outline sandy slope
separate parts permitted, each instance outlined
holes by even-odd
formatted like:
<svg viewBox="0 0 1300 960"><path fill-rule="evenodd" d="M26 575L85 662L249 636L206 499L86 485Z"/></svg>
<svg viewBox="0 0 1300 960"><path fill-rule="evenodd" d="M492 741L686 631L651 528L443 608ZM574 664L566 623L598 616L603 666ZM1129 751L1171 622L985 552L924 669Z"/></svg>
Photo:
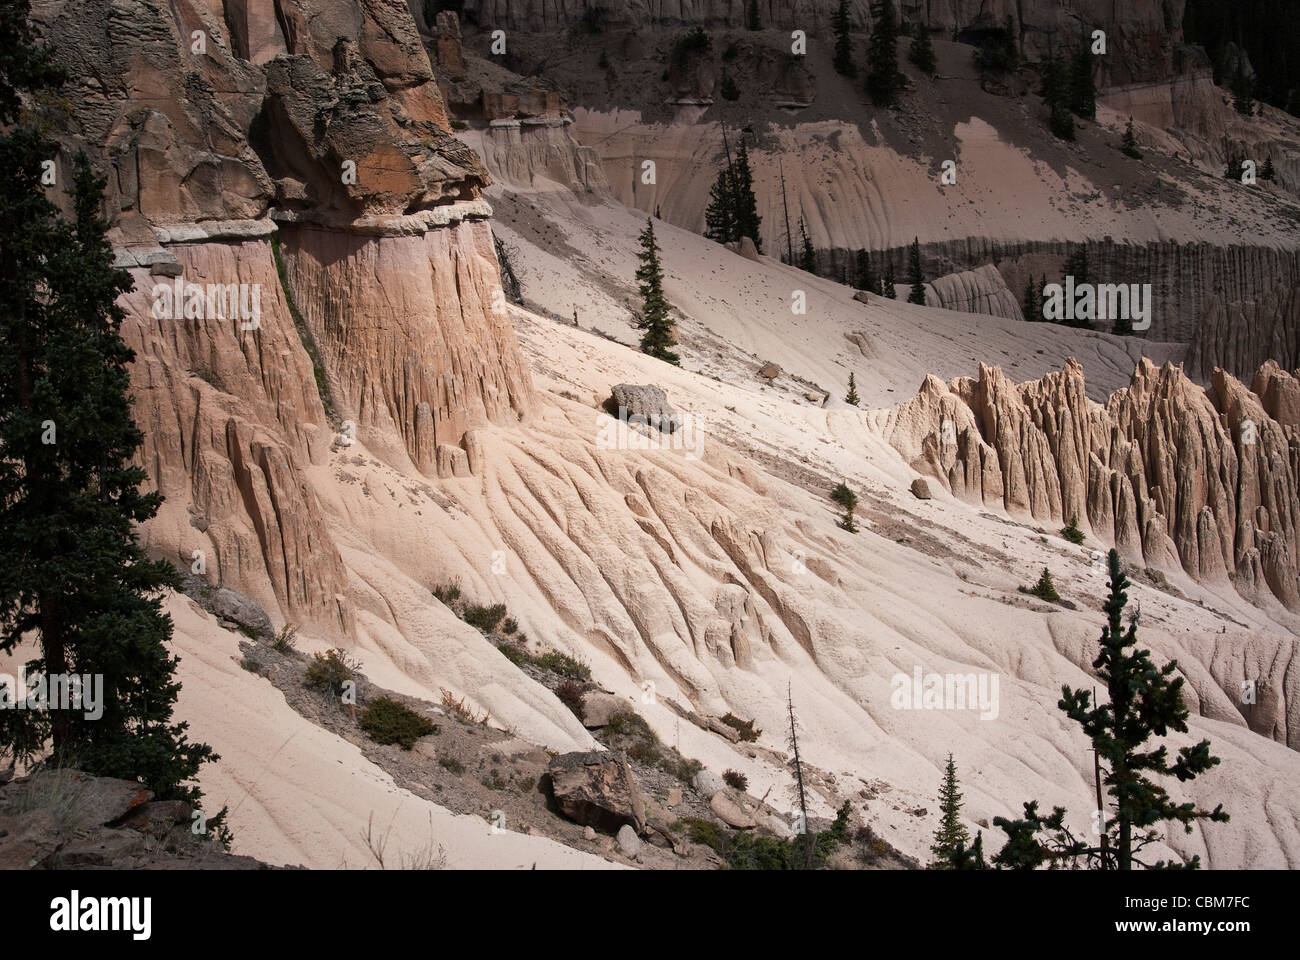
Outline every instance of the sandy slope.
<svg viewBox="0 0 1300 960"><path fill-rule="evenodd" d="M1015 380L1035 379L1073 355L1084 364L1092 397L1099 400L1127 383L1136 359L1143 353L1157 361L1182 359L1183 346L908 305L901 276L897 302L871 295L869 306L855 300L852 288L791 268L770 257L751 262L693 233L656 220L656 233L663 252L668 298L684 316L681 325L687 368L746 386L761 363L770 360L832 394L832 407L844 396L849 372L855 371L859 394L866 406L892 406L911 396L928 373L945 379L973 373L979 361L1001 363ZM583 204L555 192L520 194L498 190L492 194L497 216L493 229L522 251L520 270L525 300L570 321L576 308L580 327L596 327L630 344L636 341L629 308L635 302L636 236L645 223L643 216L615 204ZM792 311L796 290L804 292L808 312L798 316Z"/></svg>
<svg viewBox="0 0 1300 960"><path fill-rule="evenodd" d="M447 868L542 869L592 869L614 865L542 838L511 832L492 834L483 818L459 816L397 787L390 776L366 759L357 748L303 718L285 703L283 695L268 681L239 667L238 634L224 630L187 598L178 595L167 604L175 623L174 643L181 660L182 691L177 713L191 723L191 736L213 746L223 759L204 768L199 781L210 813L228 804L236 851L273 863L301 864L312 868L378 868L378 863L367 848L364 832L372 815L375 836L389 835L385 855L389 865L422 861L429 850L443 847Z"/></svg>

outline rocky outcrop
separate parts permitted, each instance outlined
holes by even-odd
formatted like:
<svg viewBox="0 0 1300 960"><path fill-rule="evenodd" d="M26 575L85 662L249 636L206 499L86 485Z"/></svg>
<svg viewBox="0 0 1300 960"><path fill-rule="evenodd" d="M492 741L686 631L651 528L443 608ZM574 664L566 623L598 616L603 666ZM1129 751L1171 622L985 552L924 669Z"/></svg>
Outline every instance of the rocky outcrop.
<svg viewBox="0 0 1300 960"><path fill-rule="evenodd" d="M926 285L927 305L965 312L979 313L1011 319L1023 319L1020 302L1008 286L1001 273L991 264L986 264L978 268L941 276Z"/></svg>
<svg viewBox="0 0 1300 960"><path fill-rule="evenodd" d="M1300 367L1300 280L1289 285L1281 283L1274 287L1260 289L1251 299L1227 301L1218 293L1209 297L1193 334L1187 361L1188 368L1200 379L1208 381L1215 368L1224 368L1242 377L1267 361L1276 361L1288 368Z"/></svg>
<svg viewBox="0 0 1300 960"><path fill-rule="evenodd" d="M626 824L639 833L644 833L646 825L645 801L627 760L621 755L606 751L593 751L563 754L554 758L547 767L551 793L561 813L575 822L614 832Z"/></svg>
<svg viewBox="0 0 1300 960"><path fill-rule="evenodd" d="M1120 5L1103 0L1086 0L1068 5L1050 0L946 0L942 3L900 0L894 4L904 21L924 23L950 37L954 32L977 40L983 30L1000 26L1011 17L1023 48L1036 57L1080 36L1081 25L1107 31L1115 50L1106 67L1118 79L1155 75L1169 69L1182 34L1183 1L1141 0ZM748 4L711 0L704 2L629 0L559 0L467 0L463 10L483 28L504 28L537 32L562 30L586 21L606 30L640 29L653 25L667 26L744 27ZM830 36L836 1L759 0L759 14L764 27L785 30L802 29L812 36ZM869 30L871 21L869 0L850 0L849 11L854 30Z"/></svg>
<svg viewBox="0 0 1300 960"><path fill-rule="evenodd" d="M975 504L997 504L1013 515L1055 527L1074 518L1103 547L1113 546L1127 559L1157 568L1180 567L1198 582L1233 582L1242 595L1261 603L1271 596L1292 610L1300 607L1297 548L1300 531L1300 434L1291 419L1299 411L1300 383L1272 363L1259 370L1256 393L1222 370L1215 371L1208 391L1191 382L1180 367L1140 362L1128 387L1113 394L1104 406L1086 399L1083 369L1072 359L1062 371L1028 383L1014 384L997 368L981 365L978 379L961 378L948 385L928 376L917 396L891 414L888 438L914 469L932 476L955 496Z"/></svg>
<svg viewBox="0 0 1300 960"><path fill-rule="evenodd" d="M482 463L471 430L487 422L517 422L529 411L532 388L509 325L482 190L491 179L472 149L451 135L445 106L412 14L403 0L278 0L261 6L236 0L197 7L174 0L137 0L126 10L112 0L67 4L36 2L32 17L69 69L68 114L59 129L62 171L73 149L84 148L107 177L110 237L136 285L123 299L123 335L137 355L131 370L136 419L146 433L140 459L166 501L142 534L150 549L220 586L231 586L263 608L274 623L309 622L330 636L354 632L347 573L307 473L328 462L331 446L361 441L395 465L411 464L429 476L467 476ZM221 290L236 290L257 316L222 308ZM155 287L176 283L187 305L161 306Z"/></svg>

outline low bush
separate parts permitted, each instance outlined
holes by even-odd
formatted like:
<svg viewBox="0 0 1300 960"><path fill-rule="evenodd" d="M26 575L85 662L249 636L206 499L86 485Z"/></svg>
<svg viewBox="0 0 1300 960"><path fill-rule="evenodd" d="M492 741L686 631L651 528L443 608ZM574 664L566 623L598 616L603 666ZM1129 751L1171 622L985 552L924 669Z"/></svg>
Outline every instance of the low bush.
<svg viewBox="0 0 1300 960"><path fill-rule="evenodd" d="M437 728L430 720L391 698L381 697L368 704L363 711L359 721L362 729L374 742L385 745L396 744L409 751L419 738L437 732Z"/></svg>

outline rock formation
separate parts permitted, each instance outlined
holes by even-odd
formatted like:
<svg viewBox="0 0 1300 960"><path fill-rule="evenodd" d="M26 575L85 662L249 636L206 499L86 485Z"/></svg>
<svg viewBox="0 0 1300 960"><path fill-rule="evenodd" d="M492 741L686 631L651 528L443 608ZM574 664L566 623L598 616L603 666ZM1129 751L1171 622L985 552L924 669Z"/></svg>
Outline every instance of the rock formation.
<svg viewBox="0 0 1300 960"><path fill-rule="evenodd" d="M310 622L330 636L353 632L347 575L305 472L324 463L332 443L360 441L393 464L440 476L467 475L475 466L474 426L523 419L531 407L531 385L506 315L482 188L491 180L475 153L449 133L446 109L415 24L401 0L276 0L273 11L239 3L193 6L167 0L139 0L124 31L117 3L100 0L82 5L37 2L32 18L69 69L71 110L61 128L60 182L75 148L86 149L107 177L111 238L137 285L124 299L123 334L138 356L132 370L136 417L147 435L141 459L167 502L143 533L152 551L251 596L277 621ZM160 309L155 287L199 290L192 308ZM253 318L222 308L222 290L236 291L258 307Z"/></svg>
<svg viewBox="0 0 1300 960"><path fill-rule="evenodd" d="M1178 366L1155 367L1145 359L1136 367L1130 386L1113 394L1104 406L1086 399L1083 368L1075 361L1037 381L1015 385L997 368L981 364L978 379L960 378L947 385L929 376L916 396L892 413L887 436L913 468L935 478L956 497L972 503L1000 505L1010 514L1054 527L1074 519L1104 547L1114 546L1128 560L1163 569L1181 568L1196 581L1234 584L1239 593L1260 603L1270 596L1292 610L1300 608L1296 530L1300 523L1300 435L1296 427L1300 382L1271 362L1260 368L1251 390L1223 370L1215 370L1209 390L1195 385Z"/></svg>

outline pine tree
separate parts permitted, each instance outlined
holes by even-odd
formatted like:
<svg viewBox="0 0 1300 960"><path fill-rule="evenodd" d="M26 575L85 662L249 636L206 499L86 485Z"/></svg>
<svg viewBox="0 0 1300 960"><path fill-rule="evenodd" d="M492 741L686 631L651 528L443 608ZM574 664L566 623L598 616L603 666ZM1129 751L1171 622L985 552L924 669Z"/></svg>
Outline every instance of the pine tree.
<svg viewBox="0 0 1300 960"><path fill-rule="evenodd" d="M951 752L948 757L945 773L939 792L941 820L934 836L934 844L930 847L936 858L931 868L947 869L951 867L951 858L970 842L969 834L960 819L960 811L963 805L963 799L959 789L955 765Z"/></svg>
<svg viewBox="0 0 1300 960"><path fill-rule="evenodd" d="M1095 119L1096 111L1096 90L1094 82L1094 59L1089 45L1085 42L1073 59L1070 79L1069 102L1070 109L1078 116L1088 119Z"/></svg>
<svg viewBox="0 0 1300 960"><path fill-rule="evenodd" d="M925 305L925 289L919 247L919 238L915 238L910 252L908 278L911 287L907 302L920 305Z"/></svg>
<svg viewBox="0 0 1300 960"><path fill-rule="evenodd" d="M1022 307L1025 321L1036 322L1043 320L1041 294L1035 286L1034 279L1031 273L1026 285Z"/></svg>
<svg viewBox="0 0 1300 960"><path fill-rule="evenodd" d="M1072 543L1079 545L1083 543L1086 538L1084 533L1078 526L1078 519L1077 514L1073 514L1067 526L1062 529L1061 533L1063 537Z"/></svg>
<svg viewBox="0 0 1300 960"><path fill-rule="evenodd" d="M856 390L855 375L851 372L849 376L848 387L848 392L845 398L845 402L854 406L859 406L860 399Z"/></svg>
<svg viewBox="0 0 1300 960"><path fill-rule="evenodd" d="M1168 866L1163 861L1148 865L1137 856L1143 848L1162 839L1153 828L1158 823L1181 823L1190 834L1196 821L1229 822L1221 803L1210 812L1190 803L1173 803L1166 790L1149 776L1172 777L1185 784L1220 763L1211 753L1208 739L1180 749L1172 762L1166 745L1149 746L1150 738L1187 733L1189 712L1182 695L1183 677L1175 677L1179 666L1174 660L1157 669L1148 651L1136 647L1137 620L1131 617L1126 630L1123 617L1129 583L1115 549L1108 553L1109 594L1103 608L1108 620L1100 639L1100 652L1091 665L1107 688L1107 703L1093 703L1092 692L1064 686L1058 706L1090 738L1110 801L1097 844L1076 837L1064 823L1065 810L1058 807L1048 816L1039 815L1036 801L1025 802L1022 819L994 818L994 823L1007 834L1007 843L992 862L997 867L1016 869L1079 865L1094 869L1117 870ZM1195 870L1199 865L1199 855L1184 866Z"/></svg>
<svg viewBox="0 0 1300 960"><path fill-rule="evenodd" d="M890 299L897 299L897 294L895 284L895 277L892 262L887 262L885 271L881 285L881 295Z"/></svg>
<svg viewBox="0 0 1300 960"><path fill-rule="evenodd" d="M843 76L857 77L857 68L852 55L852 42L849 35L850 21L848 0L840 0L832 19L832 25L835 38L833 68Z"/></svg>
<svg viewBox="0 0 1300 960"><path fill-rule="evenodd" d="M749 0L747 8L746 23L747 29L751 31L757 31L762 29L762 26L759 11L758 0Z"/></svg>
<svg viewBox="0 0 1300 960"><path fill-rule="evenodd" d="M1133 119L1129 118L1121 146L1121 152L1133 159L1141 160L1143 156L1138 147L1133 125Z"/></svg>
<svg viewBox="0 0 1300 960"><path fill-rule="evenodd" d="M1046 601L1055 602L1061 598L1054 585L1053 579L1049 569L1044 567L1039 579L1028 592Z"/></svg>
<svg viewBox="0 0 1300 960"><path fill-rule="evenodd" d="M898 24L892 0L875 0L872 7L872 30L868 50L868 71L866 81L866 90L877 107L896 107L905 79L898 67L896 45L898 34Z"/></svg>
<svg viewBox="0 0 1300 960"><path fill-rule="evenodd" d="M1073 117L1068 107L1069 95L1069 82L1064 66L1056 58L1049 58L1042 63L1042 84L1040 92L1049 110L1049 127L1053 134L1063 140L1072 141L1076 138Z"/></svg>
<svg viewBox="0 0 1300 960"><path fill-rule="evenodd" d="M1273 163L1270 155L1266 160L1260 172L1259 179L1267 181L1273 181L1276 175Z"/></svg>
<svg viewBox="0 0 1300 960"><path fill-rule="evenodd" d="M722 76L720 87L720 92L723 99L730 101L735 101L739 99L740 94L740 90L733 77L724 69Z"/></svg>
<svg viewBox="0 0 1300 960"><path fill-rule="evenodd" d="M801 214L798 223L802 250L800 258L800 269L816 275L817 269L817 264L815 250L806 229L804 220Z"/></svg>
<svg viewBox="0 0 1300 960"><path fill-rule="evenodd" d="M748 237L752 240L758 253L762 253L763 249L760 237L761 217L758 213L751 169L746 144L742 138L738 148L732 184L733 196L733 211L735 230L735 238Z"/></svg>
<svg viewBox="0 0 1300 960"><path fill-rule="evenodd" d="M639 237L642 249L638 256L640 264L636 272L642 304L637 326L644 331L640 344L642 351L661 360L677 365L681 362L678 355L672 351L672 334L675 324L669 313L669 305L663 293L663 276L652 219L647 217L647 226Z"/></svg>
<svg viewBox="0 0 1300 960"><path fill-rule="evenodd" d="M934 74L937 68L936 56L929 32L923 24L918 23L913 26L913 36L909 51L909 60L922 71L928 74Z"/></svg>
<svg viewBox="0 0 1300 960"><path fill-rule="evenodd" d="M733 242L737 237L734 205L735 201L735 190L733 184L733 173L731 169L724 169L719 172L710 191L708 204L705 213L706 228L704 234L706 238L722 244Z"/></svg>
<svg viewBox="0 0 1300 960"><path fill-rule="evenodd" d="M1065 275L1073 278L1075 290L1090 283L1090 275L1087 249L1086 245L1082 245L1068 257L1065 263ZM1075 319L1065 321L1065 325L1083 329L1092 329L1092 321L1076 314Z"/></svg>
<svg viewBox="0 0 1300 960"><path fill-rule="evenodd" d="M136 537L137 525L154 517L163 498L141 489L148 475L133 462L144 437L132 419L128 366L135 356L119 334L125 314L116 299L133 285L129 274L115 268L102 214L104 181L95 178L83 153L75 156L67 220L45 196L41 182L44 160L57 155L57 146L19 112L19 94L56 90L62 78L29 30L26 0L5 0L0 8L0 161L7 172L0 189L0 325L0 393L0 653L8 653L29 633L39 639L39 657L25 665L30 673L98 675L103 677L103 714L88 720L84 708L0 711L0 753L28 761L50 741L49 763L139 782L160 798L198 801L201 793L190 783L204 761L217 759L208 746L187 741L186 724L170 722L180 686L175 679L176 658L167 651L172 622L163 609L163 588L175 583L168 563L150 560Z"/></svg>
<svg viewBox="0 0 1300 960"><path fill-rule="evenodd" d="M858 249L856 257L856 289L874 292L878 289L876 281L872 273L871 269L869 252L865 249Z"/></svg>

